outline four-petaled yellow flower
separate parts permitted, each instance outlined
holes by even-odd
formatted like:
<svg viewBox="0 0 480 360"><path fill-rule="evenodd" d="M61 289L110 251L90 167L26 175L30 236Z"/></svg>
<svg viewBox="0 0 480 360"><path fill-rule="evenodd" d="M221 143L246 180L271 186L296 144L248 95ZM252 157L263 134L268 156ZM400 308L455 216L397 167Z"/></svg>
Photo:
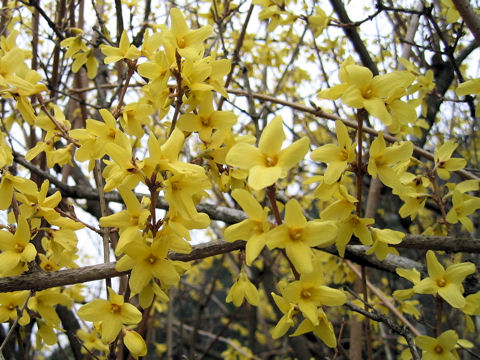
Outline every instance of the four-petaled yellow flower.
<svg viewBox="0 0 480 360"><path fill-rule="evenodd" d="M472 220L467 217L480 208L480 198L468 195L459 191L456 188L453 192L452 201L452 207L447 214L446 221L452 224L456 224L459 220L469 232L473 233L474 227Z"/></svg>
<svg viewBox="0 0 480 360"><path fill-rule="evenodd" d="M418 336L414 339L416 344L422 351L422 360L456 360L457 358L452 351L454 351L456 345L458 340L458 334L453 330L449 330L442 333L438 338L434 338L427 336Z"/></svg>
<svg viewBox="0 0 480 360"><path fill-rule="evenodd" d="M343 257L345 253L345 249L351 238L353 234L365 245L372 245L372 236L370 231L367 226L374 223L374 219L368 218L359 218L357 215L351 214L343 220L337 222L337 236L335 240L337 249L340 256Z"/></svg>
<svg viewBox="0 0 480 360"><path fill-rule="evenodd" d="M102 337L102 341L105 343L110 343L115 339L122 329L123 324L138 324L142 318L142 314L134 305L124 302L124 297L116 293L110 288L108 288L109 300L99 299L95 299L83 306L78 311L78 316L84 320L95 322L102 321L101 331Z"/></svg>
<svg viewBox="0 0 480 360"><path fill-rule="evenodd" d="M327 184L331 184L337 181L347 167L349 162L353 162L355 159L355 143L352 143L345 125L340 120L336 120L336 128L338 143L338 145L331 144L327 144L318 148L311 153L312 160L327 163L328 165L327 169L324 175L323 181Z"/></svg>
<svg viewBox="0 0 480 360"><path fill-rule="evenodd" d="M249 171L248 185L255 190L260 190L274 184L278 179L286 176L289 169L302 160L308 151L309 147L309 140L305 137L298 140L285 149L280 149L285 138L282 119L280 116L276 116L264 129L260 138L258 148L254 146L244 142L237 143L231 148L226 157L226 161L228 165L244 169Z"/></svg>
<svg viewBox="0 0 480 360"><path fill-rule="evenodd" d="M472 79L465 82L459 85L456 90L456 94L459 96L464 96L470 94L474 94L479 95L480 93L480 78L476 79ZM476 108L475 112L475 116L478 117L480 116L480 102L478 102Z"/></svg>
<svg viewBox="0 0 480 360"><path fill-rule="evenodd" d="M380 131L377 138L372 143L370 149L370 158L368 164L368 172L374 179L378 176L383 184L389 187L398 189L402 186L399 180L399 175L391 168L398 163L403 161L407 161L411 156L413 152L413 144L408 141L393 145L387 148L382 134Z"/></svg>
<svg viewBox="0 0 480 360"><path fill-rule="evenodd" d="M463 291L464 291L462 283L467 276L474 273L476 269L474 263L459 263L448 266L446 270L437 259L433 251L429 250L426 255L427 261L427 267L429 276L418 283L413 288L416 293L423 294L437 294L441 297L453 307L458 308L463 308L465 305L465 299L463 296Z"/></svg>
<svg viewBox="0 0 480 360"><path fill-rule="evenodd" d="M200 101L198 114L189 113L181 115L178 121L178 126L181 130L189 132L198 132L200 139L205 142L210 142L211 140L213 130L229 129L233 127L237 120L236 115L230 111L215 111L213 107L213 92L206 92L206 94Z"/></svg>
<svg viewBox="0 0 480 360"><path fill-rule="evenodd" d="M236 307L241 306L245 298L248 303L254 306L258 306L259 302L259 298L258 291L254 284L252 284L248 278L248 275L243 268L236 281L228 293L226 298L226 302L232 302Z"/></svg>
<svg viewBox="0 0 480 360"><path fill-rule="evenodd" d="M286 301L297 304L299 309L306 318L309 319L313 326L319 326L320 322L318 314L318 307L325 305L328 306L339 306L344 304L347 300L347 298L343 291L325 286L324 284L323 274L320 267L315 266L316 270L306 275L302 275L300 279L289 284L287 286L284 291L284 297Z"/></svg>
<svg viewBox="0 0 480 360"><path fill-rule="evenodd" d="M396 245L402 242L403 237L404 238L405 234L401 232L388 229L378 229L372 228L373 240L374 242L371 248L366 251L366 254L370 254L375 253L376 257L380 260L384 260L387 256L390 253L395 255L399 255L398 251L393 247L387 245Z"/></svg>
<svg viewBox="0 0 480 360"><path fill-rule="evenodd" d="M249 218L242 221L240 223L234 224L225 229L224 235L226 240L230 242L237 240L246 240L246 264L250 266L251 264L258 256L263 249L266 243L266 234L270 227L267 217L269 209L266 207L263 208L253 196L247 191L243 189L236 189L232 192L232 196L247 214Z"/></svg>
<svg viewBox="0 0 480 360"><path fill-rule="evenodd" d="M292 199L287 202L285 209L285 223L276 227L267 233L267 245L270 249L277 248L285 248L288 257L298 272L302 274L306 274L312 272L313 268L312 258L313 254L311 247L318 246L328 246L333 242L336 232L336 226L329 222L307 221L297 200Z"/></svg>
<svg viewBox="0 0 480 360"><path fill-rule="evenodd" d="M312 332L324 342L328 347L333 348L337 346L336 336L334 331L333 326L330 321L328 321L327 317L324 311L320 308L317 309L318 319L318 323L319 324L315 325L307 318L301 322L296 330L291 336L298 336L310 332Z"/></svg>
<svg viewBox="0 0 480 360"><path fill-rule="evenodd" d="M14 276L23 273L27 268L27 264L35 259L37 252L34 245L30 241L31 236L29 224L23 215L20 215L18 219L18 225L14 235L8 231L0 231L0 262L1 266L0 273L4 276Z"/></svg>
<svg viewBox="0 0 480 360"><path fill-rule="evenodd" d="M435 168L439 177L444 180L448 180L450 177L450 172L459 170L464 168L466 164L466 160L462 158L450 158L458 145L454 143L454 140L450 140L439 147L440 148L435 149L434 156Z"/></svg>
<svg viewBox="0 0 480 360"><path fill-rule="evenodd" d="M175 268L173 261L166 258L168 249L161 241L157 240L149 247L143 240L138 242L132 242L126 245L124 249L125 255L117 263L115 268L119 271L126 271L132 269L129 284L133 295L139 293L149 284L152 279L156 278L160 280L162 284L166 287L177 283L180 278Z"/></svg>
<svg viewBox="0 0 480 360"><path fill-rule="evenodd" d="M130 44L126 30L125 29L122 33L118 48L106 45L101 45L100 48L101 50L106 56L103 63L107 64L118 61L124 59L128 59L132 60L136 59L141 56L141 51L134 46Z"/></svg>
<svg viewBox="0 0 480 360"><path fill-rule="evenodd" d="M374 76L368 68L354 64L351 57L343 63L339 72L339 77L342 83L322 91L318 94L318 98L337 99L341 97L342 102L349 106L359 109L365 108L369 113L379 119L387 126L391 125L392 121L392 117L385 104L385 100L399 91L404 90L413 82L415 76L406 71L395 71L387 74Z"/></svg>

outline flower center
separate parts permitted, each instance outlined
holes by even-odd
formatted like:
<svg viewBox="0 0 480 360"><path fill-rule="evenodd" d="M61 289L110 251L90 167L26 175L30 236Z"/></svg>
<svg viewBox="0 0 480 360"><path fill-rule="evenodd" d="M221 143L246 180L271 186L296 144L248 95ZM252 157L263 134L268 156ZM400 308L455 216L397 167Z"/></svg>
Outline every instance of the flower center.
<svg viewBox="0 0 480 360"><path fill-rule="evenodd" d="M300 295L303 300L305 300L311 298L312 295L311 290L312 289L308 288L306 289L302 289L301 293Z"/></svg>
<svg viewBox="0 0 480 360"><path fill-rule="evenodd" d="M151 255L150 255L147 260L150 264L154 264L156 262L157 258L155 256Z"/></svg>
<svg viewBox="0 0 480 360"><path fill-rule="evenodd" d="M48 264L45 265L44 268L45 271L51 271L53 270L53 266L52 265L48 263Z"/></svg>
<svg viewBox="0 0 480 360"><path fill-rule="evenodd" d="M14 249L15 252L19 253L23 252L24 248L25 247L21 244L17 244L19 243L15 244Z"/></svg>
<svg viewBox="0 0 480 360"><path fill-rule="evenodd" d="M434 352L437 354L442 354L444 351L443 347L439 344L437 344L434 348Z"/></svg>
<svg viewBox="0 0 480 360"><path fill-rule="evenodd" d="M267 167L272 167L276 165L278 161L277 157L275 156L266 156L265 159L265 163Z"/></svg>
<svg viewBox="0 0 480 360"><path fill-rule="evenodd" d="M446 280L443 278L439 279L436 282L439 287L444 287L446 284Z"/></svg>
<svg viewBox="0 0 480 360"><path fill-rule="evenodd" d="M185 47L186 43L185 44L185 40L182 36L182 38L177 39L177 44L179 48L183 49Z"/></svg>
<svg viewBox="0 0 480 360"><path fill-rule="evenodd" d="M111 313L115 314L119 314L121 311L121 306L120 306L116 304L111 304Z"/></svg>
<svg viewBox="0 0 480 360"><path fill-rule="evenodd" d="M289 229L289 235L291 240L296 241L301 240L302 236L302 229Z"/></svg>
<svg viewBox="0 0 480 360"><path fill-rule="evenodd" d="M210 125L210 118L208 117L200 117L201 123L204 127L209 127Z"/></svg>
<svg viewBox="0 0 480 360"><path fill-rule="evenodd" d="M16 308L15 307L13 304L9 304L8 306L8 310L11 311L12 311Z"/></svg>

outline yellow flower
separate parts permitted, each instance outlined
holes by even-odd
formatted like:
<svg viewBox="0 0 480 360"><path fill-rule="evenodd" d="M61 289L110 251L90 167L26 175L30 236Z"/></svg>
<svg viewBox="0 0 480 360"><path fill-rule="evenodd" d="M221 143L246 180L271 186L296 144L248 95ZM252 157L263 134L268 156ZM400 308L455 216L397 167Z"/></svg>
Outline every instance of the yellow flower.
<svg viewBox="0 0 480 360"><path fill-rule="evenodd" d="M131 355L136 359L141 356L145 356L147 353L147 348L145 342L141 336L136 332L132 330L126 329L124 331L124 343L130 352Z"/></svg>
<svg viewBox="0 0 480 360"><path fill-rule="evenodd" d="M472 196L462 193L456 189L455 189L453 193L452 200L452 207L447 214L446 221L452 224L456 224L459 220L471 234L474 230L473 222L467 217L480 208L480 198Z"/></svg>
<svg viewBox="0 0 480 360"><path fill-rule="evenodd" d="M368 164L368 173L374 178L379 177L382 183L391 188L399 188L402 186L399 180L399 175L391 168L397 163L408 160L411 156L413 152L413 144L408 141L393 145L387 148L382 134L380 131L377 138L372 143L370 149L370 158Z"/></svg>
<svg viewBox="0 0 480 360"><path fill-rule="evenodd" d="M203 42L211 33L213 29L211 25L207 25L195 30L190 30L181 11L177 8L172 8L170 11L171 25L171 30L165 30L164 34L165 38L165 42L164 44L169 60L173 63L175 63L175 50L183 57L188 59L193 58L198 58L203 50Z"/></svg>
<svg viewBox="0 0 480 360"><path fill-rule="evenodd" d="M405 234L401 232L388 229L384 229L382 230L373 228L372 230L374 243L371 248L366 251L366 254L370 254L375 253L376 257L380 260L384 260L387 256L390 253L395 255L399 255L398 251L394 248L388 246L389 244L394 245L401 243L403 238Z"/></svg>
<svg viewBox="0 0 480 360"><path fill-rule="evenodd" d="M37 312L45 322L48 326L60 326L60 319L54 307L58 304L70 308L72 304L72 300L67 296L60 292L60 288L55 288L38 292L28 300L28 308L33 311Z"/></svg>
<svg viewBox="0 0 480 360"><path fill-rule="evenodd" d="M315 270L307 275L301 275L300 280L297 280L287 285L284 291L284 297L287 302L297 304L299 309L306 318L309 319L314 326L318 326L320 322L318 315L318 307L325 305L328 306L339 306L344 304L347 300L347 298L343 291L323 285L324 281L323 274L320 263L316 261L314 265Z"/></svg>
<svg viewBox="0 0 480 360"><path fill-rule="evenodd" d="M75 156L77 160L82 162L90 159L90 165L89 170L93 170L94 160L99 159L105 155L105 151L106 145L113 142L123 135L117 127L117 122L111 113L106 109L99 110L101 116L104 121L99 121L92 119L86 119L86 129L75 129L70 131L69 134L72 138L77 139L80 146L76 151Z"/></svg>
<svg viewBox="0 0 480 360"><path fill-rule="evenodd" d="M241 306L245 298L248 303L254 306L258 306L259 302L258 291L254 284L251 283L244 269L242 269L236 281L228 293L226 298L226 302L232 302L236 307Z"/></svg>
<svg viewBox="0 0 480 360"><path fill-rule="evenodd" d="M274 329L271 330L271 334L273 339L277 339L284 335L288 330L291 327L295 325L294 319L293 319L295 315L299 312L296 305L285 300L285 298L276 294L272 292L271 294L277 306L284 315L280 319L276 325Z"/></svg>
<svg viewBox="0 0 480 360"><path fill-rule="evenodd" d="M450 179L450 172L459 170L464 168L466 164L466 160L461 158L450 158L458 145L454 143L454 140L450 140L439 147L435 149L434 155L435 167L437 173L441 179L446 180Z"/></svg>
<svg viewBox="0 0 480 360"><path fill-rule="evenodd" d="M211 184L204 172L193 172L191 173L180 173L169 178L164 182L164 186L165 200L170 204L170 210L173 214L177 214L186 219L192 219L199 215L195 207L194 195L201 194L204 190L211 188Z"/></svg>
<svg viewBox="0 0 480 360"><path fill-rule="evenodd" d="M15 189L21 193L29 193L33 192L37 190L36 184L32 181L19 176L13 176L9 171L5 170L3 171L1 180L0 185L0 210L6 210L10 206L12 199L13 194Z"/></svg>
<svg viewBox="0 0 480 360"><path fill-rule="evenodd" d="M163 285L167 287L177 283L180 278L175 268L174 262L166 258L168 249L161 241L155 240L151 246L147 245L144 241L131 242L125 246L124 251L126 255L121 258L117 263L115 267L117 271L126 271L132 269L129 282L132 294L140 293L150 282L154 278L159 279Z"/></svg>
<svg viewBox="0 0 480 360"><path fill-rule="evenodd" d="M104 44L100 46L101 51L106 55L104 62L106 64L119 61L119 60L126 59L134 60L141 56L141 52L135 46L130 44L126 30L125 29L122 33L119 45L119 48L105 45Z"/></svg>
<svg viewBox="0 0 480 360"><path fill-rule="evenodd" d="M337 137L339 145L329 144L322 146L311 153L312 160L328 163L328 166L323 179L326 184L332 184L338 180L347 167L349 162L355 161L355 143L352 143L346 127L340 120L336 120L336 127Z"/></svg>
<svg viewBox="0 0 480 360"><path fill-rule="evenodd" d="M459 263L448 266L446 270L438 261L433 251L429 250L426 255L427 261L427 267L429 276L418 283L413 288L416 293L423 294L437 294L441 297L453 307L457 308L461 308L465 306L465 299L463 296L463 288L462 283L467 276L474 273L476 270L474 263Z"/></svg>
<svg viewBox="0 0 480 360"><path fill-rule="evenodd" d="M399 91L407 88L413 81L415 76L405 71L395 71L388 74L374 76L368 68L354 64L353 59L349 58L342 65L339 73L339 77L342 83L331 88L322 91L318 94L318 98L336 99L340 97L343 102L347 105L359 109L364 108L372 115L379 119L387 126L391 125L392 121L392 117L385 104L385 100Z"/></svg>
<svg viewBox="0 0 480 360"><path fill-rule="evenodd" d="M0 293L0 323L2 323L11 320L17 320L19 310L22 308L29 294L29 291L17 291L15 292ZM23 326L30 322L30 317L28 312L24 310L22 316L19 320L19 324Z"/></svg>
<svg viewBox="0 0 480 360"><path fill-rule="evenodd" d="M87 349L82 348L82 353L86 354L88 349L89 351L96 350L107 352L109 347L100 340L98 331L94 328L90 333L82 329L77 330L76 334L82 341L83 346Z"/></svg>
<svg viewBox="0 0 480 360"><path fill-rule="evenodd" d="M110 288L108 288L109 300L100 299L96 299L84 305L78 310L78 316L84 320L95 322L102 321L101 333L103 342L108 343L113 342L122 329L122 324L138 324L142 318L141 312L133 305L129 303L125 303L122 295L117 294Z"/></svg>
<svg viewBox="0 0 480 360"><path fill-rule="evenodd" d="M351 238L353 234L365 245L372 245L372 236L370 231L367 226L374 223L374 219L368 218L360 218L354 214L350 214L347 218L337 223L337 236L335 240L337 249L340 256L343 257L345 253L345 249Z"/></svg>
<svg viewBox="0 0 480 360"><path fill-rule="evenodd" d="M65 54L65 57L72 57L77 53L80 51L87 51L87 48L82 38L82 34L80 33L79 35L72 37L65 38L65 39L61 41L60 46L63 47L67 47L68 49Z"/></svg>
<svg viewBox="0 0 480 360"><path fill-rule="evenodd" d="M120 122L122 127L127 134L135 136L140 139L144 134L144 129L141 127L144 125L150 125L151 121L149 116L155 111L151 105L141 101L140 101L136 103L131 103L127 105L123 108L122 115L120 118Z"/></svg>
<svg viewBox="0 0 480 360"><path fill-rule="evenodd" d="M97 74L99 64L94 54L94 48L92 48L85 52L79 52L73 56L74 60L72 66L72 70L74 73L78 72L83 65L85 65L87 69L87 74L90 79L94 79Z"/></svg>
<svg viewBox="0 0 480 360"><path fill-rule="evenodd" d="M200 139L205 142L210 142L213 130L231 129L237 120L236 115L230 111L215 111L213 107L213 92L206 92L205 96L200 101L199 109L197 114L190 113L181 115L177 124L180 129L187 132L198 132Z"/></svg>
<svg viewBox="0 0 480 360"><path fill-rule="evenodd" d="M241 239L246 241L246 264L250 266L251 264L258 256L263 249L266 243L266 234L270 227L267 219L269 210L267 206L263 208L253 196L247 191L243 189L236 189L232 191L232 196L247 214L250 217L238 223L230 226L225 229L224 235L226 240L230 242Z"/></svg>
<svg viewBox="0 0 480 360"><path fill-rule="evenodd" d="M307 318L301 322L296 330L291 336L298 336L310 332L312 332L318 337L329 347L333 348L337 346L336 336L334 332L333 325L328 320L324 311L320 307L317 309L318 323L319 324L315 325Z"/></svg>
<svg viewBox="0 0 480 360"><path fill-rule="evenodd" d="M21 274L26 269L26 265L35 259L37 252L34 245L30 241L31 236L29 224L23 215L20 215L18 219L18 225L14 235L8 231L0 231L0 262L1 266L0 273L4 276L12 275L13 276Z"/></svg>
<svg viewBox="0 0 480 360"><path fill-rule="evenodd" d="M124 247L131 242L137 241L141 239L141 231L144 229L147 219L150 215L149 210L143 209L135 195L128 189L123 186L119 186L118 189L126 206L126 209L108 216L100 218L99 225L105 227L118 227L120 230L120 235L119 240L115 249L115 254L120 255Z"/></svg>
<svg viewBox="0 0 480 360"><path fill-rule="evenodd" d="M286 177L289 169L303 159L309 148L309 140L305 137L301 138L285 149L280 149L285 138L283 130L282 119L280 116L276 116L264 129L260 138L258 149L254 146L244 142L237 143L231 148L226 157L226 163L231 166L235 166L249 171L248 185L255 190L260 190L273 184L280 178Z"/></svg>
<svg viewBox="0 0 480 360"><path fill-rule="evenodd" d="M460 19L460 15L458 11L452 1L453 0L440 0L440 1L442 8L442 15L444 15L445 16L448 23L454 23Z"/></svg>
<svg viewBox="0 0 480 360"><path fill-rule="evenodd" d="M115 143L108 143L105 148L105 152L111 157L113 161L107 160L103 160L107 165L102 174L106 181L104 189L106 192L111 191L116 187L123 185L129 189L133 189L140 181L144 181L144 175L142 171L144 165L144 161L141 161L133 156L132 146L128 138L122 132L121 135Z"/></svg>
<svg viewBox="0 0 480 360"><path fill-rule="evenodd" d="M287 202L285 209L285 222L271 230L267 233L267 244L270 249L277 248L285 248L288 257L298 272L302 274L310 273L313 269L313 264L312 259L313 253L310 247L319 246L327 246L332 243L336 233L336 226L330 223L314 221L307 221L297 200L292 199Z"/></svg>
<svg viewBox="0 0 480 360"><path fill-rule="evenodd" d="M415 285L420 282L421 278L421 274L417 269L413 268L412 269L396 268L396 273L400 276L406 279L411 282ZM397 290L393 292L394 298L400 300L405 300L411 298L415 293L413 287L408 289Z"/></svg>
<svg viewBox="0 0 480 360"><path fill-rule="evenodd" d="M456 94L459 96L464 96L470 94L474 94L479 95L480 93L480 77L479 79L475 79L469 80L459 85L456 90ZM475 116L478 117L480 116L480 102L478 102L476 107Z"/></svg>
<svg viewBox="0 0 480 360"><path fill-rule="evenodd" d="M455 348L455 346L458 340L458 334L453 330L449 330L442 333L438 338L434 338L427 336L418 336L414 339L416 344L422 351L422 360L456 360L457 358L452 352Z"/></svg>

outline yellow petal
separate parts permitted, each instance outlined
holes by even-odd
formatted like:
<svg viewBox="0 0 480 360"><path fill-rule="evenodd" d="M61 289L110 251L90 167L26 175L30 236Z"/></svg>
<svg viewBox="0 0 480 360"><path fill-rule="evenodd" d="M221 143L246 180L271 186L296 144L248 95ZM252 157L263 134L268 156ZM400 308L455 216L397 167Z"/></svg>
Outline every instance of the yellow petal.
<svg viewBox="0 0 480 360"><path fill-rule="evenodd" d="M280 152L282 144L285 138L283 127L283 122L281 116L276 116L264 129L260 138L259 143L259 149L263 154L273 156L271 155L276 155Z"/></svg>

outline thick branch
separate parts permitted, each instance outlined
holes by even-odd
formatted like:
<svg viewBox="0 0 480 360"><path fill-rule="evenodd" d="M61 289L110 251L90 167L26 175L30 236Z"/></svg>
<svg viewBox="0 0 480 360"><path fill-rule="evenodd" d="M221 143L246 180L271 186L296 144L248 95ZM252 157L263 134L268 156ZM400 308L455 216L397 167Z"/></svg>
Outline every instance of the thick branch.
<svg viewBox="0 0 480 360"><path fill-rule="evenodd" d="M115 277L127 274L129 272L120 272L115 269L115 263L109 263L51 272L46 272L40 271L13 277L0 278L0 292L5 292L32 289L37 291L53 287L75 284ZM245 243L241 241L230 243L222 241L216 241L195 246L190 254L183 254L173 253L168 257L172 260L187 261L196 260L244 248Z"/></svg>
<svg viewBox="0 0 480 360"><path fill-rule="evenodd" d="M480 46L480 17L478 16L468 0L451 0L467 25L471 31L477 42Z"/></svg>
<svg viewBox="0 0 480 360"><path fill-rule="evenodd" d="M35 272L13 277L0 278L0 293L5 292L23 290L41 290L58 286L70 285L120 276L128 273L115 271L115 262L53 272ZM375 256L364 254L368 247L359 245L348 245L346 249L345 258L359 264L396 274L396 268L415 268L425 275L425 269L424 265L408 258L390 255L383 261L378 260ZM480 239L474 239L446 237L427 237L418 235L406 236L401 246L412 248L474 252L480 253ZM188 254L171 253L168 259L186 262L205 258L241 249L245 246L245 241L239 240L231 243L223 241L214 241L193 246L192 252ZM338 254L334 245L320 250L336 255Z"/></svg>

